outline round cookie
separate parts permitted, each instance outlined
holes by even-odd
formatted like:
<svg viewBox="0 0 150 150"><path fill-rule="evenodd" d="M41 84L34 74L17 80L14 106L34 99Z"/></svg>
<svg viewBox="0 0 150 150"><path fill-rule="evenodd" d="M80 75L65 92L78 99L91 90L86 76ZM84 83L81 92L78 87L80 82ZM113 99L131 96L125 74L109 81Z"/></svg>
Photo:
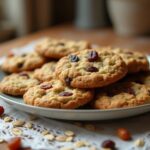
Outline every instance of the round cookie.
<svg viewBox="0 0 150 150"><path fill-rule="evenodd" d="M139 52L131 51L130 51L126 49L122 50L124 49L117 48L103 47L98 49L101 50L108 50L113 52L121 56L123 60L124 60L126 64L128 69L128 73L134 73L142 71L148 71L149 69L149 63L146 56L143 54Z"/></svg>
<svg viewBox="0 0 150 150"><path fill-rule="evenodd" d="M29 53L20 55L16 55L8 56L4 62L1 67L3 71L10 73L17 73L23 71L30 71L40 67L44 64L46 60L41 56L35 52L31 52L33 53Z"/></svg>
<svg viewBox="0 0 150 150"><path fill-rule="evenodd" d="M42 107L54 108L73 109L77 108L87 103L92 100L93 96L93 92L89 90L73 89L64 85L61 81L57 79L53 79L53 80L41 83L40 85L35 86L31 88L25 93L23 97L25 103L30 105Z"/></svg>
<svg viewBox="0 0 150 150"><path fill-rule="evenodd" d="M95 97L95 101L93 103L93 107L96 109L107 109L118 108L131 107L140 105L148 103L150 103L150 88L146 87L148 86L143 85L133 82L126 82L122 83L117 83L108 87L104 89L99 89L99 91L97 91L97 93Z"/></svg>
<svg viewBox="0 0 150 150"><path fill-rule="evenodd" d="M50 62L45 64L40 68L35 70L34 73L34 77L41 81L50 81L54 76L55 69L56 65L56 62L52 61L54 62Z"/></svg>
<svg viewBox="0 0 150 150"><path fill-rule="evenodd" d="M80 88L91 88L102 87L110 84L115 82L125 76L127 72L127 68L124 62L120 56L114 54L114 53L106 51L97 51L93 49L86 50L76 53L74 53L59 60L59 62L58 62L55 70L57 77L67 84L73 87Z"/></svg>
<svg viewBox="0 0 150 150"><path fill-rule="evenodd" d="M39 81L38 80L33 78L33 73L31 72L23 72L16 74L16 73L9 75L3 78L1 82L0 83L0 91L6 94L12 95L15 96L21 96L31 87L39 84Z"/></svg>
<svg viewBox="0 0 150 150"><path fill-rule="evenodd" d="M80 51L81 50L86 49L91 47L89 43L86 41L75 41L63 39L58 39L46 38L44 39L40 42L37 44L36 48L35 48L38 53L43 56L50 58L58 59L63 57L71 53Z"/></svg>

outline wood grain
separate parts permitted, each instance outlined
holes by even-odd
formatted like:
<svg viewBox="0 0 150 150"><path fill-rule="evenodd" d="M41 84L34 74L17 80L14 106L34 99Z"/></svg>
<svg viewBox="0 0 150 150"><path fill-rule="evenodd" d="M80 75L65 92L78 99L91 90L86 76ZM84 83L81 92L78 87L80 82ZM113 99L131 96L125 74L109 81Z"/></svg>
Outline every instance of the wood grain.
<svg viewBox="0 0 150 150"><path fill-rule="evenodd" d="M30 35L7 42L0 44L0 54L1 56L5 54L12 48L19 47L24 45L34 40L38 39L42 37L49 36L57 38L64 38L78 40L87 40L93 43L98 44L102 46L110 46L126 48L130 48L130 49L139 51L145 53L150 54L150 37L121 37L115 34L115 32L110 28L104 29L100 28L102 29L87 30L79 29L69 24L64 24L66 25L61 25L52 27L48 29L34 33Z"/></svg>

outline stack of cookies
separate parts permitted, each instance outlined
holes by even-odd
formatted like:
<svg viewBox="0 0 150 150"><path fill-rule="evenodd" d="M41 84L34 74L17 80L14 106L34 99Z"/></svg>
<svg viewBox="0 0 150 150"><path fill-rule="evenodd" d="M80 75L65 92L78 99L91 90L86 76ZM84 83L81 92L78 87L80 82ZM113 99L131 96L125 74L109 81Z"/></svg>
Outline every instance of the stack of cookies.
<svg viewBox="0 0 150 150"><path fill-rule="evenodd" d="M0 92L14 96L23 96L24 102L27 104L35 106L52 108L69 109L83 108L88 105L92 109L105 109L129 107L150 103L150 82L149 63L145 55L138 52L134 52L117 48L104 47L94 48L86 41L74 41L70 40L46 38L37 44L35 48L35 51L27 54L17 55L9 54L1 67L3 71L11 74L3 78L0 84Z"/></svg>

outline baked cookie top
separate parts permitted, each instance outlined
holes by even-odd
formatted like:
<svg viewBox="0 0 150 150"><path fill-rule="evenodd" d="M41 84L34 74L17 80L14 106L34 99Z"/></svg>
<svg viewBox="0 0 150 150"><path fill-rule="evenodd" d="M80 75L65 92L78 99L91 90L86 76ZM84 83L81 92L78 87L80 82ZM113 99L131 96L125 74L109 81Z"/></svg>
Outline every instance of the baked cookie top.
<svg viewBox="0 0 150 150"><path fill-rule="evenodd" d="M106 47L101 47L103 48L99 48L99 50L108 50L113 52L121 56L122 58L125 62L127 66L129 74L130 73L134 73L142 71L148 71L149 69L149 63L146 56L143 54L139 52L132 51L125 49L116 48Z"/></svg>
<svg viewBox="0 0 150 150"><path fill-rule="evenodd" d="M84 49L89 48L91 47L89 43L86 41L77 41L62 39L58 39L46 38L42 40L42 41L37 44L36 48L35 48L37 52L41 55L49 58L53 58L58 59L63 57L71 53L76 52L77 52Z"/></svg>
<svg viewBox="0 0 150 150"><path fill-rule="evenodd" d="M26 104L42 107L57 108L72 109L77 108L87 103L92 100L93 96L93 92L89 90L73 89L64 85L60 80L54 79L53 80L46 82L44 82L39 85L35 86L31 88L25 93L23 97Z"/></svg>
<svg viewBox="0 0 150 150"><path fill-rule="evenodd" d="M8 56L4 62L1 67L3 71L10 73L15 73L23 71L30 71L40 67L45 63L45 58L44 58L37 53L35 52L31 52L33 53L29 53L20 55L16 55Z"/></svg>
<svg viewBox="0 0 150 150"><path fill-rule="evenodd" d="M20 96L22 95L31 87L39 84L39 81L38 80L33 78L33 73L31 72L21 72L17 74L16 73L9 75L3 78L1 82L0 83L0 91L7 94L16 96Z"/></svg>
<svg viewBox="0 0 150 150"><path fill-rule="evenodd" d="M99 89L95 97L95 101L93 103L94 108L99 109L107 109L116 108L131 107L140 105L148 103L150 103L150 88L144 85L139 84L134 82L126 82L122 83L117 83L107 87L104 89Z"/></svg>
<svg viewBox="0 0 150 150"><path fill-rule="evenodd" d="M114 53L106 51L97 51L95 49L91 49L87 50L84 50L80 52L71 54L68 56L61 58L57 64L55 71L57 76L65 83L73 87L80 88L93 88L105 86L114 82L115 82L125 76L127 72L127 68L124 62L120 56L114 54Z"/></svg>
<svg viewBox="0 0 150 150"><path fill-rule="evenodd" d="M34 77L41 81L47 81L51 80L54 76L55 68L56 66L56 62L54 61L44 64L41 68L35 70L34 73Z"/></svg>

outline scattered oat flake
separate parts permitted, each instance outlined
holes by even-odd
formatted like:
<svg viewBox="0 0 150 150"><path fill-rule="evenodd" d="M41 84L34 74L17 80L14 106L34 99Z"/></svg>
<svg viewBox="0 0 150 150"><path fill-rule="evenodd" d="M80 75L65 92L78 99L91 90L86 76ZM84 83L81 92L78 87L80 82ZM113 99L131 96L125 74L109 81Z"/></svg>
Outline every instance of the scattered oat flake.
<svg viewBox="0 0 150 150"><path fill-rule="evenodd" d="M0 139L0 143L3 143L5 140L1 138Z"/></svg>
<svg viewBox="0 0 150 150"><path fill-rule="evenodd" d="M50 133L49 132L48 130L45 130L41 132L42 135L46 135Z"/></svg>
<svg viewBox="0 0 150 150"><path fill-rule="evenodd" d="M22 130L18 128L13 128L12 131L13 134L17 136L22 135Z"/></svg>
<svg viewBox="0 0 150 150"><path fill-rule="evenodd" d="M55 138L53 134L48 134L44 136L46 138L51 141L55 139L53 138Z"/></svg>
<svg viewBox="0 0 150 150"><path fill-rule="evenodd" d="M56 140L60 142L65 142L67 138L65 135L60 135L56 137Z"/></svg>
<svg viewBox="0 0 150 150"><path fill-rule="evenodd" d="M66 142L72 142L74 138L74 137L71 136L66 138Z"/></svg>
<svg viewBox="0 0 150 150"><path fill-rule="evenodd" d="M65 131L65 135L68 136L74 136L76 134L72 131L68 130L69 131Z"/></svg>
<svg viewBox="0 0 150 150"><path fill-rule="evenodd" d="M95 131L96 129L96 127L92 124L85 124L84 127L88 130Z"/></svg>
<svg viewBox="0 0 150 150"><path fill-rule="evenodd" d="M143 139L138 139L134 142L135 146L139 147L143 147L145 143Z"/></svg>
<svg viewBox="0 0 150 150"><path fill-rule="evenodd" d="M92 146L88 149L91 150L96 150L98 149L94 146Z"/></svg>
<svg viewBox="0 0 150 150"><path fill-rule="evenodd" d="M33 126L33 124L29 122L25 124L25 127L29 129L31 129Z"/></svg>
<svg viewBox="0 0 150 150"><path fill-rule="evenodd" d="M4 117L4 121L7 122L11 122L12 120L12 118L8 116L6 117Z"/></svg>
<svg viewBox="0 0 150 150"><path fill-rule="evenodd" d="M61 147L60 150L73 150L73 148L65 147Z"/></svg>
<svg viewBox="0 0 150 150"><path fill-rule="evenodd" d="M87 146L86 145L85 141L77 141L74 145L78 148L83 147Z"/></svg>
<svg viewBox="0 0 150 150"><path fill-rule="evenodd" d="M22 120L17 120L12 122L13 126L18 127L20 127L24 125L26 123Z"/></svg>

